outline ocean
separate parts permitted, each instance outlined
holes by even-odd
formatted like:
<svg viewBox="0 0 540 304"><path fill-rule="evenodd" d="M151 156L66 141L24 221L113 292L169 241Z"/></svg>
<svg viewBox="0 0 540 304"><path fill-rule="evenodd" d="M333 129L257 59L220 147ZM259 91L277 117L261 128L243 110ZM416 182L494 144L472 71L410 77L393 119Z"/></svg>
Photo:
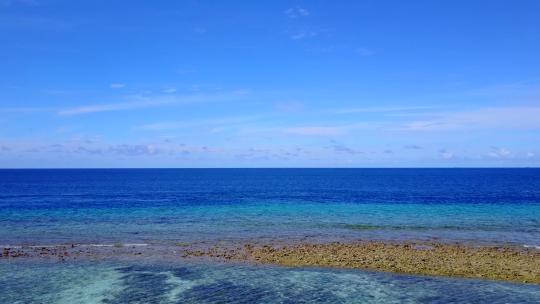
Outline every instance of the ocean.
<svg viewBox="0 0 540 304"><path fill-rule="evenodd" d="M509 245L540 248L540 169L97 169L29 170L0 170L0 246L46 246L64 244L95 246L112 246L116 244L148 246L235 244L246 242L320 242L370 240L397 241L432 241L453 243ZM221 303L225 302L244 303L302 303L318 302L341 303L446 303L450 302L523 303L540 303L540 286L480 280L404 275L356 270L312 268L296 268L213 262L194 262L180 259L173 261L108 260L68 262L0 260L0 295L10 303Z"/></svg>

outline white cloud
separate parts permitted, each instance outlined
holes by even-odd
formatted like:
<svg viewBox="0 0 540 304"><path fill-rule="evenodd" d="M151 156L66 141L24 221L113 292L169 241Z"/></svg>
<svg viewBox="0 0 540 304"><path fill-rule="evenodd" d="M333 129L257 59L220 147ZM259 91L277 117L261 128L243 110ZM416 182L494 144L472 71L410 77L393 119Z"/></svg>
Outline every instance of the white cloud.
<svg viewBox="0 0 540 304"><path fill-rule="evenodd" d="M300 31L293 34L289 37L293 40L297 40L314 37L317 36L318 33L314 31Z"/></svg>
<svg viewBox="0 0 540 304"><path fill-rule="evenodd" d="M310 15L310 11L307 10L307 9L297 6L288 9L284 11L284 13L287 17L292 18L297 18L306 17Z"/></svg>
<svg viewBox="0 0 540 304"><path fill-rule="evenodd" d="M526 155L527 158L531 158L535 156L535 153L531 152L527 152Z"/></svg>
<svg viewBox="0 0 540 304"><path fill-rule="evenodd" d="M445 149L441 149L439 152L442 159L449 160L454 158L455 156L456 155L452 152Z"/></svg>
<svg viewBox="0 0 540 304"><path fill-rule="evenodd" d="M375 53L375 51L369 48L362 47L355 49L355 52L361 56L365 56L363 57L374 55Z"/></svg>
<svg viewBox="0 0 540 304"><path fill-rule="evenodd" d="M117 89L124 88L126 85L122 83L112 83L114 84L110 84L110 88L115 89Z"/></svg>
<svg viewBox="0 0 540 304"><path fill-rule="evenodd" d="M168 93L166 94L174 93L178 90L175 88L168 88L164 90L163 89L163 93Z"/></svg>
<svg viewBox="0 0 540 304"><path fill-rule="evenodd" d="M507 149L506 148L492 147L490 153L488 153L489 156L497 158L505 158L510 156L511 154L511 152Z"/></svg>

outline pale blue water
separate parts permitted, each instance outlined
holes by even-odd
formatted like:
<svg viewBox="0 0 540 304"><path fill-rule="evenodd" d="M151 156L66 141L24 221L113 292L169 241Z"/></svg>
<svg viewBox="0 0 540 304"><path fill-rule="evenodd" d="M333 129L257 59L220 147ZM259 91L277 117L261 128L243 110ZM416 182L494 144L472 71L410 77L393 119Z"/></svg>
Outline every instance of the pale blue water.
<svg viewBox="0 0 540 304"><path fill-rule="evenodd" d="M0 244L9 245L144 243L166 245L182 242L212 244L219 241L317 240L322 241L370 239L401 240L431 240L540 246L540 169L209 169L157 170L0 170ZM355 271L300 269L223 265L214 267L201 265L180 265L204 279L179 279L172 275L174 266L147 265L130 275L121 268L131 266L102 263L32 264L1 261L0 293L11 302L32 303L71 302L80 293L89 302L115 303L135 301L126 298L124 290L149 298L148 303L219 301L220 297L201 300L199 294L216 292L239 302L256 294L267 296L263 302L284 302L298 300L309 302L428 302L483 302L487 303L538 302L540 290L538 286L479 281L418 277ZM165 277L176 284L161 283ZM25 287L25 293L15 292Z"/></svg>

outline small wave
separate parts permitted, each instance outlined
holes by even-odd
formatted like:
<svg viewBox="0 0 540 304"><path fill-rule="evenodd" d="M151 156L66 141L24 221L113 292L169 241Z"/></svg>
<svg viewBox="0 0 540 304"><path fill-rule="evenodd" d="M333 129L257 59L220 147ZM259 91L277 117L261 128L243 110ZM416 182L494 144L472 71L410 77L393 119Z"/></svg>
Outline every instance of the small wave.
<svg viewBox="0 0 540 304"><path fill-rule="evenodd" d="M529 245L525 244L524 246L523 244L523 247L528 248L540 249L540 246L536 245Z"/></svg>
<svg viewBox="0 0 540 304"><path fill-rule="evenodd" d="M120 247L118 246L127 247L138 247L149 246L149 244L145 243L117 243L115 244L73 244L74 246L79 247ZM22 248L52 248L66 246L71 246L71 244L58 244L54 245L0 245L0 248L13 248L17 249Z"/></svg>
<svg viewBox="0 0 540 304"><path fill-rule="evenodd" d="M343 226L346 228L356 230L374 230L383 229L386 227L384 226L378 225L360 224L347 224Z"/></svg>
<svg viewBox="0 0 540 304"><path fill-rule="evenodd" d="M149 244L143 243L119 243L115 244L79 244L75 246L82 247L116 247L120 246L127 247L131 246L132 247L136 247L149 246Z"/></svg>
<svg viewBox="0 0 540 304"><path fill-rule="evenodd" d="M355 230L415 230L419 231L436 230L470 231L504 231L508 229L508 227L500 226L490 226L486 225L482 226L468 226L446 225L435 225L431 226L425 225L382 225L360 224L341 224L337 226L340 227ZM522 228L518 227L514 227L511 229L515 232L521 232L525 233L538 232L538 228L534 227L528 227Z"/></svg>

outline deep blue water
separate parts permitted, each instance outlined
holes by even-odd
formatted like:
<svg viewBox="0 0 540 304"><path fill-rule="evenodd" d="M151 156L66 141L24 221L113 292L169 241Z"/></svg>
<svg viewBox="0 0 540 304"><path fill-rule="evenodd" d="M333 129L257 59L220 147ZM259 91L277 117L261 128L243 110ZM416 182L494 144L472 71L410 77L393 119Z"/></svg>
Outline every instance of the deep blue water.
<svg viewBox="0 0 540 304"><path fill-rule="evenodd" d="M299 239L307 237L325 240L344 239L435 239L455 241L512 243L522 245L540 245L540 169L177 169L133 170L0 170L0 225L11 228L0 230L0 244L143 242L164 243L181 241L259 239Z"/></svg>
<svg viewBox="0 0 540 304"><path fill-rule="evenodd" d="M474 243L509 243L520 246L540 246L540 169L178 169L116 170L0 170L0 245L148 243L166 245L182 242L200 243L279 240L318 240L322 241L367 239L456 241ZM540 288L536 285L398 275L351 270L319 269L293 269L278 267L239 265L190 264L186 261L173 265L104 262L50 263L0 261L0 296L8 303L224 303L251 303L258 299L265 303L311 302L346 303L445 303L452 302L471 303L539 303Z"/></svg>

